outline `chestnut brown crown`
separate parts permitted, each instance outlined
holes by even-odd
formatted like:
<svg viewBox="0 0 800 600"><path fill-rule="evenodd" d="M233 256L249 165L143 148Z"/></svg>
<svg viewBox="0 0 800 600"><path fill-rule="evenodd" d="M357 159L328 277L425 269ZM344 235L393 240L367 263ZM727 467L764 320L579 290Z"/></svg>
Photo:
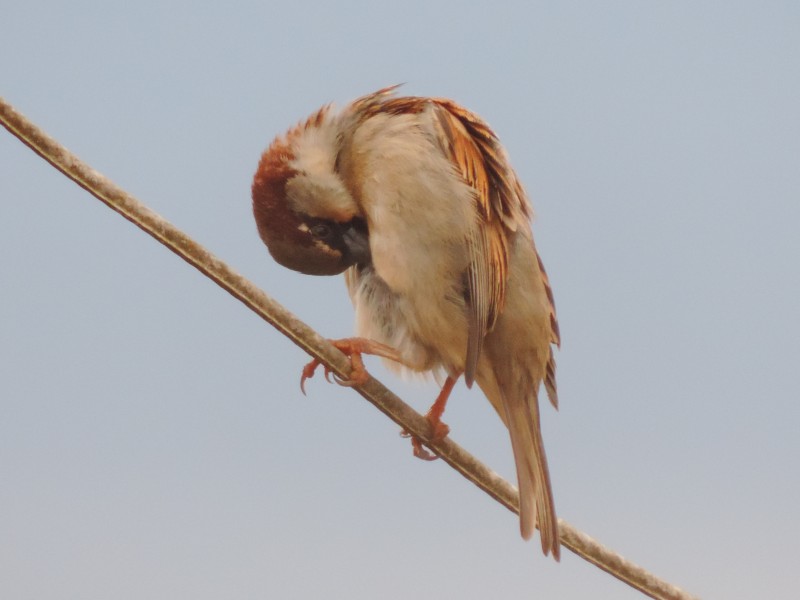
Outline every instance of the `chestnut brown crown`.
<svg viewBox="0 0 800 600"><path fill-rule="evenodd" d="M259 234L276 262L298 272L314 275L336 275L355 265L367 265L370 261L369 241L366 223L359 213L358 207L335 169L339 140L337 119L331 115L329 108L325 107L285 134L275 139L261 157L252 186L253 211Z"/></svg>

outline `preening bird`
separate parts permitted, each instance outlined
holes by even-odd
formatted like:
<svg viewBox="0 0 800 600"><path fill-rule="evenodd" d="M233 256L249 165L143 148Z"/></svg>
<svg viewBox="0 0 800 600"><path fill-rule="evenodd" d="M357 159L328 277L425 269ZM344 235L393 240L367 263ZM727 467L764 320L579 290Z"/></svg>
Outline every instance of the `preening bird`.
<svg viewBox="0 0 800 600"><path fill-rule="evenodd" d="M541 430L537 395L542 382L552 404L557 407L553 346L561 343L551 288L530 230L531 206L498 138L484 121L451 100L436 98L394 96L397 85L357 99L339 111L327 105L271 143L260 159L252 188L254 214L260 236L276 262L307 275L344 274L356 317L357 338L334 342L351 358L355 382L365 380L361 352L381 355L392 369L440 373L447 378L428 416L435 439L445 437L449 430L440 420L447 398L457 379L463 374L468 387L476 381L509 430L518 479L521 535L529 540L538 521L543 552L560 558L559 533ZM426 456L419 440L413 440L416 455ZM314 362L304 372L303 379L313 374Z"/></svg>

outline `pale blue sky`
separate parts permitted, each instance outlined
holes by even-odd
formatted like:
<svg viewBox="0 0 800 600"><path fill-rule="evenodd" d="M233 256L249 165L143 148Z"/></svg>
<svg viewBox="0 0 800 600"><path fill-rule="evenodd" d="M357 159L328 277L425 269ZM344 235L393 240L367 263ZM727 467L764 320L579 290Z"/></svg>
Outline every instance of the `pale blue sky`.
<svg viewBox="0 0 800 600"><path fill-rule="evenodd" d="M249 185L260 153L273 137L327 101L343 102L388 84L406 81L405 94L450 96L491 122L506 146L538 212L534 231L555 291L563 337L559 362L560 413L544 408L545 434L559 515L650 570L704 598L789 598L797 596L800 528L800 366L800 110L800 9L796 2L654 2L376 3L167 3L6 2L0 24L0 93L73 151L247 275L326 336L343 337L352 332L352 313L341 278L312 278L288 272L272 262L257 236L250 211ZM314 379L303 398L297 386L305 355L209 281L47 165L5 131L0 131L0 576L0 597L45 599L238 598L641 598L639 594L567 552L559 565L519 539L516 519L443 464L416 461L394 425L350 391ZM514 473L507 434L479 391L458 386L445 416L455 439L508 478ZM371 371L421 411L434 399L435 386L398 381L369 359Z"/></svg>

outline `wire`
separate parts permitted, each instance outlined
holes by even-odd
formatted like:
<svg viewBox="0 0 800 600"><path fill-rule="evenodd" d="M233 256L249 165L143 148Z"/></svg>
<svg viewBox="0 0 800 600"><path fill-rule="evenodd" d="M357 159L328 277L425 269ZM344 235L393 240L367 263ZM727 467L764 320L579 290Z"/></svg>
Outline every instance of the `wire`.
<svg viewBox="0 0 800 600"><path fill-rule="evenodd" d="M318 359L339 377L347 379L351 369L348 359L329 342L253 284L184 233L85 163L35 125L0 97L0 123L14 135L62 173L210 278L312 356ZM519 513L517 489L448 437L437 443L430 443L430 430L427 420L371 376L364 385L353 387L356 391L406 431L421 438L433 451L458 472L512 512ZM560 518L559 529L562 545L577 555L650 597L660 600L690 600L694 597L617 554Z"/></svg>

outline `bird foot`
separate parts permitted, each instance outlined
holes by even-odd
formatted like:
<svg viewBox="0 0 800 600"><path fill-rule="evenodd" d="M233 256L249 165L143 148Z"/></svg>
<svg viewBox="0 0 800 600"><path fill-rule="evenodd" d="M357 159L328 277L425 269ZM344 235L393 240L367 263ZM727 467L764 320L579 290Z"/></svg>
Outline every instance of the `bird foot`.
<svg viewBox="0 0 800 600"><path fill-rule="evenodd" d="M349 376L345 379L338 376L326 365L316 358L303 367L300 384L301 390L305 396L305 381L313 376L317 368L321 365L323 366L325 379L332 384L331 375L333 375L333 380L340 385L348 387L363 385L370 377L363 363L362 354L368 354L380 356L397 362L402 363L401 357L397 351L386 345L364 338L347 338L329 341L343 353L350 358L351 370Z"/></svg>
<svg viewBox="0 0 800 600"><path fill-rule="evenodd" d="M410 438L412 446L413 455L417 458L428 461L432 461L440 458L433 454L424 447L421 438L408 432L409 431L403 430L400 436ZM432 431L430 442L437 443L443 440L448 435L450 430L449 426L442 422L438 416L433 415L429 412L426 416Z"/></svg>

